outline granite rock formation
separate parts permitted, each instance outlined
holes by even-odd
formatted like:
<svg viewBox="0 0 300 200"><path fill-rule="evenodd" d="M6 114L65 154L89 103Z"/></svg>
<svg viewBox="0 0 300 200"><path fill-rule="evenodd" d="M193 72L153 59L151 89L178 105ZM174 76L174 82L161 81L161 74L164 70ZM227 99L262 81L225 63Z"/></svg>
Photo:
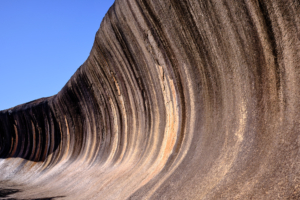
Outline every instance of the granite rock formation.
<svg viewBox="0 0 300 200"><path fill-rule="evenodd" d="M0 112L0 199L129 199L133 200L150 199L300 199L300 111L300 12L300 2L296 0L204 0L117 0L107 13L97 33L89 58L76 72L57 95L27 103Z"/></svg>

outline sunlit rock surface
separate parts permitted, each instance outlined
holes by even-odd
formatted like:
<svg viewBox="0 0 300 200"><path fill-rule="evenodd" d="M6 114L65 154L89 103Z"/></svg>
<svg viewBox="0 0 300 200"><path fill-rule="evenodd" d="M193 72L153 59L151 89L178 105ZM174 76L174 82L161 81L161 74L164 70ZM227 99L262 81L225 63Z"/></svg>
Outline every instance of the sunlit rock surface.
<svg viewBox="0 0 300 200"><path fill-rule="evenodd" d="M105 16L98 31L89 57L57 95L14 107L0 112L0 170L0 196L4 199L129 199L133 200L152 199L292 199L300 199L300 111L300 1L289 0L255 1L213 0L209 1L185 0L117 0Z"/></svg>

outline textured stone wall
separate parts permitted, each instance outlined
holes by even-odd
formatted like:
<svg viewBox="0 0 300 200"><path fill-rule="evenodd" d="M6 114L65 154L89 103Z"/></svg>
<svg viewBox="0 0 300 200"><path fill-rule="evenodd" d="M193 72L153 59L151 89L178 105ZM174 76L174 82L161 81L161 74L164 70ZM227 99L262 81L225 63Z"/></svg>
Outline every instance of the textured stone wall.
<svg viewBox="0 0 300 200"><path fill-rule="evenodd" d="M89 57L57 95L27 103L0 112L0 199L39 199L43 198L72 199L179 199L300 199L300 154L299 150L300 142L300 100L300 2L295 0L237 0L117 0L105 16L98 31Z"/></svg>

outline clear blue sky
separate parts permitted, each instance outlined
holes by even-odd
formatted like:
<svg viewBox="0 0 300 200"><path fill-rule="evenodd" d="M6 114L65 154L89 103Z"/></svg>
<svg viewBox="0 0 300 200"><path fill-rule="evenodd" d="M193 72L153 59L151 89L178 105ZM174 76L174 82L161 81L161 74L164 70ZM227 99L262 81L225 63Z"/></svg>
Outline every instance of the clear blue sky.
<svg viewBox="0 0 300 200"><path fill-rule="evenodd" d="M112 0L91 0L87 1L81 0L5 0L0 1L0 106L0 110L7 109L23 103L44 97L52 96L59 92L73 74L87 58L92 47L95 35L105 14L114 1Z"/></svg>

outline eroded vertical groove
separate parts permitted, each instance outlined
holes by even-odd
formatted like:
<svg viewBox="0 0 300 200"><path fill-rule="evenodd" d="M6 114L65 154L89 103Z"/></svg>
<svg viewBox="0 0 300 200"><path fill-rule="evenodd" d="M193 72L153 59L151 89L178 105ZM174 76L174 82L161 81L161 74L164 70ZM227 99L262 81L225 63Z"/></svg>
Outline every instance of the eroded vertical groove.
<svg viewBox="0 0 300 200"><path fill-rule="evenodd" d="M260 1L211 0L207 1L187 0L117 0L105 16L97 33L89 58L80 67L57 95L23 104L0 112L0 188L17 191L9 194L9 198L33 199L55 197L67 199L295 199L300 199L299 178L299 112L299 68L300 44L299 40L300 16L299 2L290 0Z"/></svg>

